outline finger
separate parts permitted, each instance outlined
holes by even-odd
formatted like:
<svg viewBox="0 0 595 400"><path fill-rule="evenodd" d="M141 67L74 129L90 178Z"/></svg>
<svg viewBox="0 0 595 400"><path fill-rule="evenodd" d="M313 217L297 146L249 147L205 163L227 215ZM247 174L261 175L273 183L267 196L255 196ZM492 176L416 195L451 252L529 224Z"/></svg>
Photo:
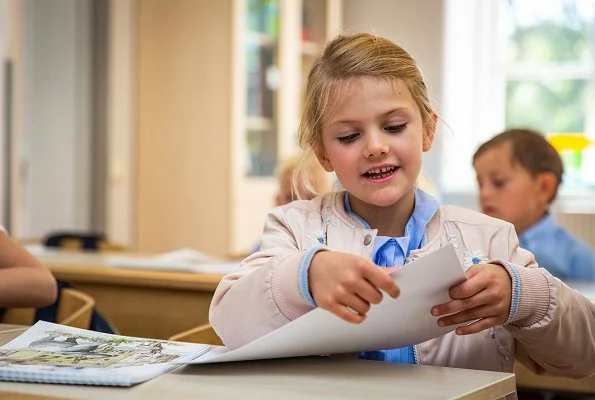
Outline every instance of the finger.
<svg viewBox="0 0 595 400"><path fill-rule="evenodd" d="M382 293L371 283L365 279L357 282L352 289L353 292L363 300L371 304L377 304L381 302L383 297Z"/></svg>
<svg viewBox="0 0 595 400"><path fill-rule="evenodd" d="M351 295L344 298L342 302L342 305L351 309L352 312L362 315L366 315L370 308L370 303L366 302L356 295Z"/></svg>
<svg viewBox="0 0 595 400"><path fill-rule="evenodd" d="M468 325L457 327L455 331L456 335L465 335L477 333L495 326L498 324L495 318L483 318Z"/></svg>
<svg viewBox="0 0 595 400"><path fill-rule="evenodd" d="M465 272L466 278L469 279L476 275L483 270L484 266L484 265L479 264L469 267Z"/></svg>
<svg viewBox="0 0 595 400"><path fill-rule="evenodd" d="M469 309L488 304L490 304L490 297L485 290L473 296L461 299L457 299L444 303L432 307L431 312L433 316L439 316L458 313Z"/></svg>
<svg viewBox="0 0 595 400"><path fill-rule="evenodd" d="M485 306L476 307L469 309L453 314L440 318L437 322L440 327L447 326L456 325L473 322L479 319L483 318L487 318L496 317L497 313L494 307L485 305Z"/></svg>
<svg viewBox="0 0 595 400"><path fill-rule="evenodd" d="M327 309L331 312L336 315L340 318L348 322L353 323L360 323L364 321L366 317L364 313L364 315L356 313L347 307L338 304L334 304L331 308Z"/></svg>
<svg viewBox="0 0 595 400"><path fill-rule="evenodd" d="M476 277L477 273L472 272L470 273L475 274L470 278L462 283L450 289L449 294L452 299L462 299L470 297L475 295L481 291L484 290L487 285L487 281L480 277Z"/></svg>
<svg viewBox="0 0 595 400"><path fill-rule="evenodd" d="M403 267L401 266L394 266L390 267L380 267L385 273L390 274L390 273L400 269Z"/></svg>
<svg viewBox="0 0 595 400"><path fill-rule="evenodd" d="M391 277L379 268L375 267L365 270L364 277L375 287L382 290L394 298L398 297L400 291L398 287Z"/></svg>

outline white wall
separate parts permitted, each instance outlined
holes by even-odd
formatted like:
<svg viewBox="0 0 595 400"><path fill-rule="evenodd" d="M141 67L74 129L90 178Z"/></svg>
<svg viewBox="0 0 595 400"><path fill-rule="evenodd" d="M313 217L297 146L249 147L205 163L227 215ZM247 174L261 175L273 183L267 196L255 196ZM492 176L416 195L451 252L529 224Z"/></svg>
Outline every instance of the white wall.
<svg viewBox="0 0 595 400"><path fill-rule="evenodd" d="M135 0L110 0L109 7L109 25L108 72L109 80L107 110L108 150L107 159L108 169L107 174L106 201L107 205L105 226L107 235L112 242L123 244L129 247L134 247L134 239L135 211L133 207L135 191L134 167L136 154L134 152L135 146L133 142L134 122L134 93L135 87L134 62L136 54L135 41L136 18L135 11Z"/></svg>
<svg viewBox="0 0 595 400"><path fill-rule="evenodd" d="M91 136L90 107L90 0L23 0L22 41L22 152L21 174L23 187L19 237L38 237L57 229L89 229L90 220L90 140Z"/></svg>
<svg viewBox="0 0 595 400"><path fill-rule="evenodd" d="M6 121L5 108L6 110L5 95L5 62L8 58L8 50L10 27L10 0L0 0L0 192L0 224L6 225L8 217L4 212L7 200L8 191L5 180L6 165L7 161L4 156L5 154L5 143L7 132L5 131Z"/></svg>

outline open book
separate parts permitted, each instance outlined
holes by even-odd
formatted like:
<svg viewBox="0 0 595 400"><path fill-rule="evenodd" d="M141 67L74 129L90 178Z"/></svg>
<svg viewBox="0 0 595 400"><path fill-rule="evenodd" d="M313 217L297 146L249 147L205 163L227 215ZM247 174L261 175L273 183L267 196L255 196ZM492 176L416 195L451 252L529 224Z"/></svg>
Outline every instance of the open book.
<svg viewBox="0 0 595 400"><path fill-rule="evenodd" d="M200 344L193 344L107 334L55 324L43 321L39 321L25 332L4 346L0 347L0 380L12 381L117 386L130 386L154 378L179 366L176 362L190 361L209 351L211 346Z"/></svg>
<svg viewBox="0 0 595 400"><path fill-rule="evenodd" d="M181 364L198 364L345 353L404 347L417 344L453 331L456 327L439 327L430 312L431 307L449 300L448 290L466 279L463 269L454 248L450 245L390 273L401 289L401 295L395 300L386 295L380 304L372 306L365 321L360 324L351 324L322 309L316 309L272 332L236 349L223 347L136 338L98 333L44 322L39 322L11 342L0 348L0 380L127 386L153 378Z"/></svg>

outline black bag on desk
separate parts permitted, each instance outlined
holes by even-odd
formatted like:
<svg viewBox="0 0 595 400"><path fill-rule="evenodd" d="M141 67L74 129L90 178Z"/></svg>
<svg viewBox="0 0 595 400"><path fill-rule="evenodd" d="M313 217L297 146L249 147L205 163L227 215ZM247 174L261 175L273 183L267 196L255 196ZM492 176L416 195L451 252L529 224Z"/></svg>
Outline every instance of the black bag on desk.
<svg viewBox="0 0 595 400"><path fill-rule="evenodd" d="M73 286L65 282L59 280L57 281L58 287L58 295L56 301L52 304L48 306L36 309L34 320L32 324L40 320L56 323L61 290L63 288L72 288ZM118 334L117 329L109 323L105 317L103 317L94 307L92 314L89 327L87 329L94 331L113 334ZM0 308L0 322L3 318L5 313L5 308Z"/></svg>
<svg viewBox="0 0 595 400"><path fill-rule="evenodd" d="M67 248L69 247L84 250L100 250L101 244L106 242L106 236L102 233L80 232L60 232L53 232L46 237L43 241L44 246L58 248Z"/></svg>

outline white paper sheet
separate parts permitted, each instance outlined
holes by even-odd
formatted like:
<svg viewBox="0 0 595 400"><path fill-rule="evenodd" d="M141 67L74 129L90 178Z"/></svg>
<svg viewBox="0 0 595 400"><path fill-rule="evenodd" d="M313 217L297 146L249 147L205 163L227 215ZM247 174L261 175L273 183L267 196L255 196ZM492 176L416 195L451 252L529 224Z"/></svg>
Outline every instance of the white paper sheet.
<svg viewBox="0 0 595 400"><path fill-rule="evenodd" d="M360 351L398 348L417 344L453 331L455 327L438 327L436 318L430 312L432 306L446 302L450 299L448 293L449 289L465 280L464 270L452 246L448 245L391 273L401 290L400 296L395 300L386 294L380 304L372 306L365 321L360 324L351 324L322 309L316 309L272 332L235 350L219 347L190 362L195 364L315 355L347 353Z"/></svg>
<svg viewBox="0 0 595 400"><path fill-rule="evenodd" d="M123 256L111 256L106 259L106 264L111 267L137 269L193 272L200 273L227 274L236 271L239 267L240 261L228 261L191 249L181 249L170 252L147 257L135 257L127 255Z"/></svg>

